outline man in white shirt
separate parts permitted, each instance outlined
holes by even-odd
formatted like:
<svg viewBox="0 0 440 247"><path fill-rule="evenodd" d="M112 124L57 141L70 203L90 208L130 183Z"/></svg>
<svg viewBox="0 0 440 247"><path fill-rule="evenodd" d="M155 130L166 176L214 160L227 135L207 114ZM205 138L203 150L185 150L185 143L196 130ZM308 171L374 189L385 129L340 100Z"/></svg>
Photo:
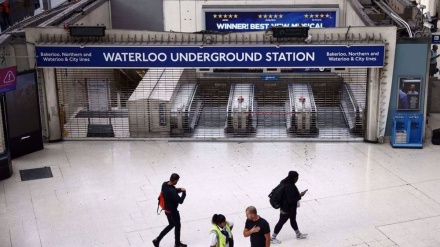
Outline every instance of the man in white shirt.
<svg viewBox="0 0 440 247"><path fill-rule="evenodd" d="M438 47L437 45L433 45L433 47L431 51L430 58L430 63L429 74L431 77L435 75L433 74L436 74L438 70L437 69L437 60L436 60L440 55L437 54Z"/></svg>

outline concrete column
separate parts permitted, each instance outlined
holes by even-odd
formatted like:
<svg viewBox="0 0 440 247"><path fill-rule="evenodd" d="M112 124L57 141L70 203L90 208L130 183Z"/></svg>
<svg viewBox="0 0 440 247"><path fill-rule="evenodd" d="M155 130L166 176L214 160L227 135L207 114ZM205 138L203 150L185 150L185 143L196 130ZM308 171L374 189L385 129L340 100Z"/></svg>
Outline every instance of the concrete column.
<svg viewBox="0 0 440 247"><path fill-rule="evenodd" d="M52 6L51 7L52 3L51 5L51 0L43 0L43 9L46 10L50 10Z"/></svg>
<svg viewBox="0 0 440 247"><path fill-rule="evenodd" d="M48 138L50 142L58 141L62 140L62 134L60 117L59 110L57 88L55 74L55 69L47 68L43 68L44 80L44 87L46 98L47 113L48 133L49 137Z"/></svg>
<svg viewBox="0 0 440 247"><path fill-rule="evenodd" d="M365 131L365 135L364 140L368 142L378 142L378 131L380 115L379 101L380 93L380 69L376 68L371 68L368 73L367 94L367 105L365 114L366 120Z"/></svg>

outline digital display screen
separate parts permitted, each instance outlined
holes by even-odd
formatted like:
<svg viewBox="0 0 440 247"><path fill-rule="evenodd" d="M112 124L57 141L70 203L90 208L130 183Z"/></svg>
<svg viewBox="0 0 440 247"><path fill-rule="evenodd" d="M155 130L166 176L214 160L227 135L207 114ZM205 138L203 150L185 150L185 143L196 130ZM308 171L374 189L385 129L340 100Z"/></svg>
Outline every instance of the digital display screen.
<svg viewBox="0 0 440 247"><path fill-rule="evenodd" d="M398 105L398 110L420 110L420 102L421 82L421 78L399 78Z"/></svg>
<svg viewBox="0 0 440 247"><path fill-rule="evenodd" d="M40 121L39 112L38 95L35 71L19 74L18 73L17 80L16 90L6 93L7 119L9 130L10 138L20 137L29 133L37 131L40 129Z"/></svg>
<svg viewBox="0 0 440 247"><path fill-rule="evenodd" d="M106 28L105 26L87 27L83 26L71 26L70 28L69 26L70 34L71 36L80 37L101 37L105 36L105 32Z"/></svg>

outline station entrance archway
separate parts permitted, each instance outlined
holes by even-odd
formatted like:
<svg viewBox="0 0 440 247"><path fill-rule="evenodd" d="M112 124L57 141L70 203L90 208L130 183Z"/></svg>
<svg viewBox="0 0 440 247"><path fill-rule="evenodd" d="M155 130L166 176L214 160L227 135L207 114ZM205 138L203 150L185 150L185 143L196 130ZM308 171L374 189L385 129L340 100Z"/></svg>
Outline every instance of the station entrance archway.
<svg viewBox="0 0 440 247"><path fill-rule="evenodd" d="M204 35L163 33L145 36L136 42L115 43L101 41L84 45L78 40L70 40L57 43L46 41L42 34L36 48L38 70L44 84L56 84L56 90L45 85L46 115L58 110L60 139L78 139L94 137L109 138L156 138L221 140L225 139L334 140L377 140L381 135L383 119L386 114L380 103L387 99L383 92L389 84L383 75L391 73L383 68L393 63L387 60L389 43L381 36L345 35L345 40L334 39L333 34L344 30L312 30L317 38L308 44L290 40L277 40L262 33L253 33L240 36L236 34L224 34L212 35L208 38ZM56 132L55 123L46 123L47 132ZM56 121L52 118L46 121Z"/></svg>

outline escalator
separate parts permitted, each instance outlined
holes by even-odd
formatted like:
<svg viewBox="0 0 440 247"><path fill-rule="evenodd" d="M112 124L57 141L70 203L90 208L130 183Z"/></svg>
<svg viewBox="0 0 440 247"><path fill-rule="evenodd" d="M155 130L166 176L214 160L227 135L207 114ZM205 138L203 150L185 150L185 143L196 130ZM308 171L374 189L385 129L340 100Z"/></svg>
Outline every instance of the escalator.
<svg viewBox="0 0 440 247"><path fill-rule="evenodd" d="M194 132L196 126L201 114L202 102L196 97L198 90L199 85L196 83L190 83L186 82L181 84L174 98L173 103L171 109L171 131L172 135L179 136L184 136Z"/></svg>
<svg viewBox="0 0 440 247"><path fill-rule="evenodd" d="M226 120L225 133L231 133L241 135L245 135L249 134L254 133L256 129L257 121L256 117L254 114L254 110L256 107L256 103L254 99L254 84L248 83L242 83L238 84L232 84L229 97L227 109L227 116Z"/></svg>
<svg viewBox="0 0 440 247"><path fill-rule="evenodd" d="M313 94L312 87L309 83L293 83L288 85L289 93L289 99L286 103L286 108L287 112L286 117L287 132L294 134L299 137L304 136L308 137L317 135L319 132L317 124L317 110Z"/></svg>

